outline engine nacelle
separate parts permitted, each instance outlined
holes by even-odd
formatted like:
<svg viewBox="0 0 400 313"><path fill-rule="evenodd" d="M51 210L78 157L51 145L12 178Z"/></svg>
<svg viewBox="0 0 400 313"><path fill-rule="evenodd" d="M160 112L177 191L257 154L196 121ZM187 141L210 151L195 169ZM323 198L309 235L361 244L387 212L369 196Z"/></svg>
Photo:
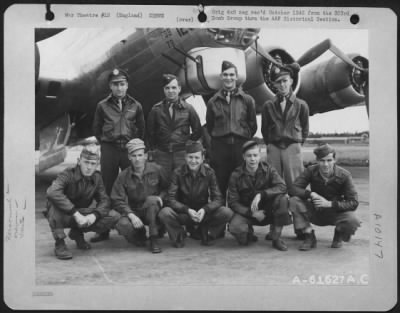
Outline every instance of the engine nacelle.
<svg viewBox="0 0 400 313"><path fill-rule="evenodd" d="M333 110L345 108L350 106L366 104L366 89L368 82L367 74L363 72L360 78L355 77L357 72L355 68L342 61L341 59L335 56L329 60L318 64L312 64L305 67L302 71L302 83L298 95L301 98L306 100L310 109L310 114L321 113ZM368 60L356 54L347 55L354 61L361 60L364 68L368 68Z"/></svg>
<svg viewBox="0 0 400 313"><path fill-rule="evenodd" d="M220 76L222 63L225 60L229 61L236 65L238 72L238 85L243 84L246 80L246 63L245 54L243 50L228 47L222 48L215 48L203 47L190 50L188 54L198 62L196 62L187 57L185 60L185 73L181 72L180 76L184 75L184 79L180 81L186 81L186 86L190 89L193 94L206 95L213 93L222 87Z"/></svg>
<svg viewBox="0 0 400 313"><path fill-rule="evenodd" d="M268 48L257 47L256 50L260 52L258 53L253 49L250 48L246 51L247 79L243 87L255 100L257 113L260 113L265 102L275 96L276 90L270 78L273 69L275 65L271 62L263 58L260 54L265 54L266 51L273 56L279 55L283 64L289 64L294 62L293 57L283 49L278 47ZM300 76L296 75L293 79L293 84L294 92L296 93L300 84Z"/></svg>

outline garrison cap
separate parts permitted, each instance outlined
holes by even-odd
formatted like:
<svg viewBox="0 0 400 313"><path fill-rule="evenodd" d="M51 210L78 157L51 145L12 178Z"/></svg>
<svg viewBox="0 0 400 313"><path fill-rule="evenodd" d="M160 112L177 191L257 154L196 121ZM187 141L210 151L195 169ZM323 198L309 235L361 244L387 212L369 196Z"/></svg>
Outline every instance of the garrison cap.
<svg viewBox="0 0 400 313"><path fill-rule="evenodd" d="M185 145L185 150L187 154L199 152L199 151L203 152L204 150L204 148L201 142L197 141L188 140Z"/></svg>
<svg viewBox="0 0 400 313"><path fill-rule="evenodd" d="M258 143L254 140L249 140L251 141L247 141L243 144L242 149L242 154L243 154L248 150L256 146L258 146Z"/></svg>
<svg viewBox="0 0 400 313"><path fill-rule="evenodd" d="M300 65L297 63L293 63L291 64L286 64L282 67L281 68L277 67L272 71L271 76L271 81L275 82L279 81L280 78L286 75L289 75L292 79L296 73L297 74L300 70Z"/></svg>
<svg viewBox="0 0 400 313"><path fill-rule="evenodd" d="M231 68L235 68L236 72L237 70L237 68L232 62L224 60L222 63L221 73L222 72L223 72L228 69Z"/></svg>
<svg viewBox="0 0 400 313"><path fill-rule="evenodd" d="M335 153L335 151L333 147L327 143L323 143L313 150L313 151L317 158L318 159L320 159L326 156L331 153Z"/></svg>
<svg viewBox="0 0 400 313"><path fill-rule="evenodd" d="M137 138L135 138L131 140L126 144L127 151L128 149L128 154L132 153L137 150L141 149L145 149L146 148L144 143L141 139Z"/></svg>
<svg viewBox="0 0 400 313"><path fill-rule="evenodd" d="M171 81L176 80L177 80L179 84L179 82L176 76L172 74L163 74L163 87L169 84Z"/></svg>
<svg viewBox="0 0 400 313"><path fill-rule="evenodd" d="M110 82L127 81L129 80L129 76L127 72L122 69L116 68L110 72L110 73L108 77L108 81Z"/></svg>
<svg viewBox="0 0 400 313"><path fill-rule="evenodd" d="M84 146L84 147L81 152L80 157L80 158L84 158L88 160L96 160L96 161L100 159L100 154L98 146L94 144L89 144L91 145Z"/></svg>

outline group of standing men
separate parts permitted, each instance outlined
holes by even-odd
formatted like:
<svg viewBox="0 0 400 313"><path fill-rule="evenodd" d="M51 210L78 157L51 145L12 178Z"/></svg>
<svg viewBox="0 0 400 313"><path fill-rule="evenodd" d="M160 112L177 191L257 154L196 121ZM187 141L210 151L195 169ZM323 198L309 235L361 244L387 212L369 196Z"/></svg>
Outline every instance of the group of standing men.
<svg viewBox="0 0 400 313"><path fill-rule="evenodd" d="M101 146L101 154L95 145L84 147L76 166L61 173L48 189L48 219L55 241L55 254L60 259L71 259L72 254L65 244L64 228L71 228L69 235L80 249L90 249L90 244L84 240L84 232L93 231L97 234L89 241L96 242L109 239L110 228L114 228L130 242L138 246L146 246L147 235L145 225L148 225L151 252L156 253L162 252L158 240L167 232L175 247L182 248L188 232L193 239L199 239L204 246L225 235L226 225L241 246L257 240L252 225L271 225L270 238L274 248L283 251L288 249L281 237L282 227L292 223L304 240L299 250L309 250L316 246L316 237L310 223L336 226L332 247L340 247L343 240L347 242L360 224L353 212L358 205L357 195L349 172L335 165L335 152L331 146L324 145L315 149L318 164L303 170L301 147L308 134L308 105L294 95L292 88L293 78L299 69L295 64L275 68L271 77L278 92L274 99L265 103L262 114L262 134L267 147L268 162L261 160L260 145L252 139L257 129L254 99L237 86L238 74L236 66L228 61L223 61L221 71L222 88L208 101L206 119L208 132L211 137L210 164L205 163L205 150L199 140L202 134L200 120L194 108L180 97L181 86L176 76L169 74L163 75L164 100L153 106L146 123L141 104L127 94L129 77L125 71L115 68L109 75L110 96L98 103L93 125L95 135ZM95 169L100 162L101 173Z"/></svg>

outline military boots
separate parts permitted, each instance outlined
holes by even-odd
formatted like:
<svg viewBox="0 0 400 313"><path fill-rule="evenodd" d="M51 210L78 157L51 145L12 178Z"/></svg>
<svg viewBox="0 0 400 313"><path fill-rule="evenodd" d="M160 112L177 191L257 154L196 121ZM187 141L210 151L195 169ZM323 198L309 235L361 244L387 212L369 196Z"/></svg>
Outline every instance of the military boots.
<svg viewBox="0 0 400 313"><path fill-rule="evenodd" d="M91 249L91 245L87 242L85 241L83 232L75 228L71 228L70 232L69 233L69 238L75 241L78 249L84 250L88 250Z"/></svg>
<svg viewBox="0 0 400 313"><path fill-rule="evenodd" d="M341 248L343 244L342 241L343 240L342 237L341 233L335 229L334 236L331 246L331 248Z"/></svg>
<svg viewBox="0 0 400 313"><path fill-rule="evenodd" d="M316 247L317 243L317 242L314 230L312 230L311 233L304 233L304 237L305 237L304 241L299 248L300 251L307 251L311 249Z"/></svg>
<svg viewBox="0 0 400 313"><path fill-rule="evenodd" d="M161 253L162 251L161 247L159 245L158 241L157 236L151 236L150 239L150 249L152 253Z"/></svg>
<svg viewBox="0 0 400 313"><path fill-rule="evenodd" d="M72 254L71 251L69 251L65 243L64 239L57 239L55 245L55 254L58 259L65 260L70 259L72 258Z"/></svg>
<svg viewBox="0 0 400 313"><path fill-rule="evenodd" d="M210 234L207 227L205 226L200 226L199 229L200 227L201 245L208 246L210 246L214 244L214 239Z"/></svg>
<svg viewBox="0 0 400 313"><path fill-rule="evenodd" d="M282 240L278 238L278 239L273 240L272 243L273 248L274 248L280 251L287 251L288 249L288 248L283 240Z"/></svg>

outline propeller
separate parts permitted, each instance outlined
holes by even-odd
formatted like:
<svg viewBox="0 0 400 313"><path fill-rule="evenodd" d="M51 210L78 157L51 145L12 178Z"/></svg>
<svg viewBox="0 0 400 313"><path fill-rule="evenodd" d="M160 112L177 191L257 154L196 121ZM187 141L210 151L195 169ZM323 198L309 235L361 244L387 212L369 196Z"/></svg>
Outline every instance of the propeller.
<svg viewBox="0 0 400 313"><path fill-rule="evenodd" d="M363 57L359 56L354 57L352 54L346 55L342 51L332 44L331 40L327 39L314 46L306 52L296 61L284 50L280 48L269 49L269 50L258 48L258 37L251 47L255 52L254 56L259 56L267 63L261 65L265 86L273 96L277 91L271 79L273 68L296 67L295 73L299 73L300 68L312 62L328 50L343 62L323 62L307 68L305 70L308 74L304 77L306 80L305 87L301 90L309 96L319 98L315 94L315 90L306 89L316 84L309 78L314 76L316 68L331 68L333 71L328 75L330 79L329 84L334 84L333 88L338 88L341 83L343 86L352 84L354 96L360 100L360 94L365 96L365 103L367 108L367 112L369 111L368 86L368 60ZM293 75L295 89L300 89L300 75ZM329 95L321 93L323 99L327 98L328 103L333 103ZM345 101L353 101L351 97L347 99L345 95ZM282 62L277 59L278 55L282 58ZM255 69L257 66L257 57L255 61ZM321 85L327 86L328 82L325 82ZM323 78L328 76L322 73ZM346 102L343 106L348 106ZM353 74L358 72L357 76Z"/></svg>
<svg viewBox="0 0 400 313"><path fill-rule="evenodd" d="M310 49L306 52L299 58L297 62L301 66L306 65L314 60L328 50L329 50L346 63L364 72L368 71L368 69L363 68L354 63L351 59L338 48L334 45L332 43L330 39L326 39L320 43Z"/></svg>
<svg viewBox="0 0 400 313"><path fill-rule="evenodd" d="M262 57L275 65L280 68L282 68L283 65L275 60L268 52L264 52L260 51L252 46L251 47L256 53ZM256 48L257 46L257 38L256 40Z"/></svg>

